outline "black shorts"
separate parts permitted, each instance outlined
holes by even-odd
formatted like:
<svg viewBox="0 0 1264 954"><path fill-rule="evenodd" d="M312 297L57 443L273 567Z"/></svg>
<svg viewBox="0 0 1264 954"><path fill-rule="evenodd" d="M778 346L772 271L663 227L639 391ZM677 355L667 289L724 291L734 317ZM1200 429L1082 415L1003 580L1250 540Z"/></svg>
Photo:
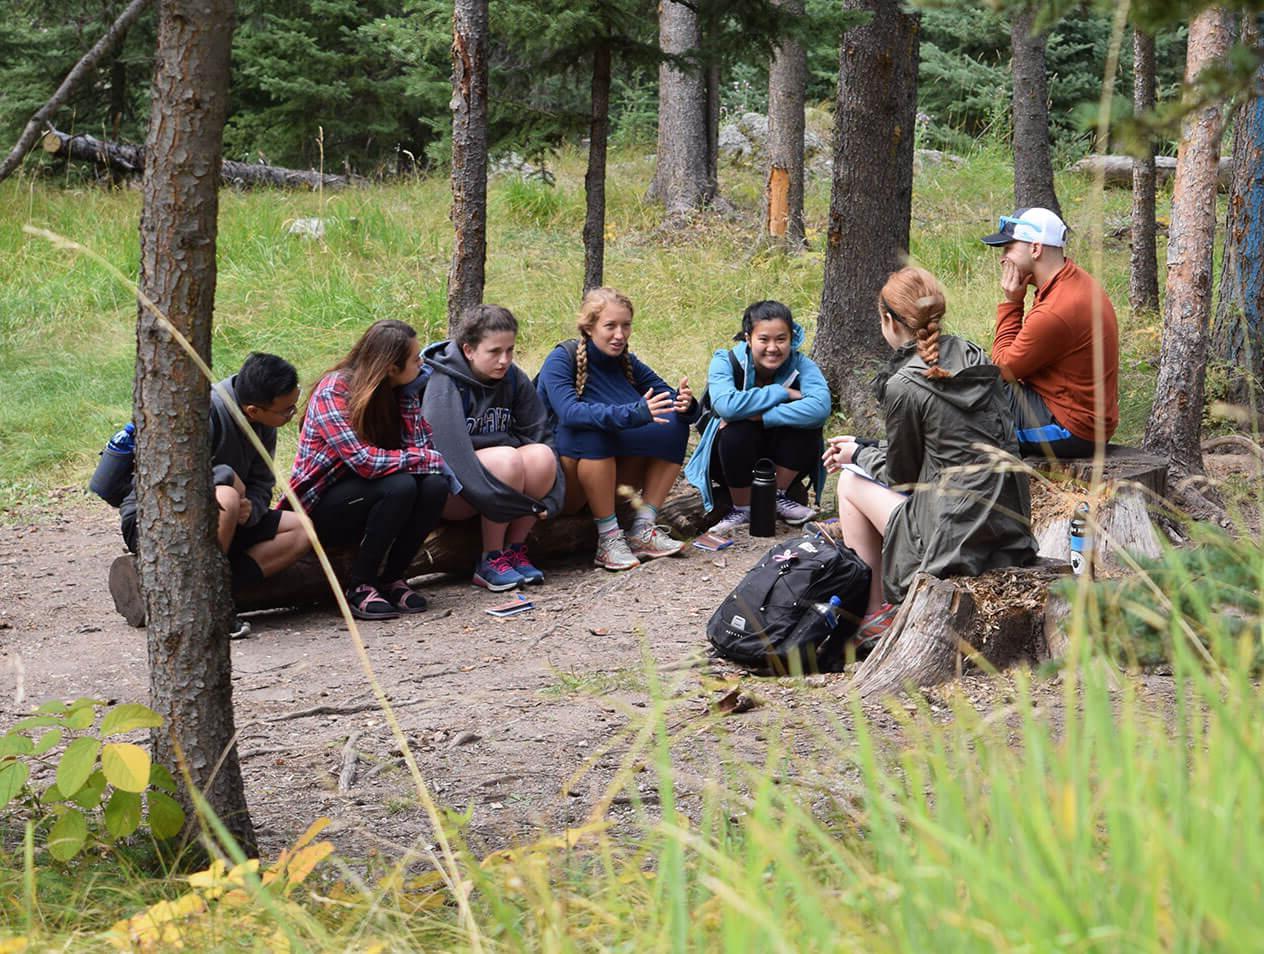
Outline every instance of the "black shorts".
<svg viewBox="0 0 1264 954"><path fill-rule="evenodd" d="M259 521L251 526L239 527L233 538L227 555L231 557L244 552L259 544L273 539L277 535L283 511L270 508ZM138 553L138 527L135 513L129 513L122 517L121 530L126 545L132 553Z"/></svg>

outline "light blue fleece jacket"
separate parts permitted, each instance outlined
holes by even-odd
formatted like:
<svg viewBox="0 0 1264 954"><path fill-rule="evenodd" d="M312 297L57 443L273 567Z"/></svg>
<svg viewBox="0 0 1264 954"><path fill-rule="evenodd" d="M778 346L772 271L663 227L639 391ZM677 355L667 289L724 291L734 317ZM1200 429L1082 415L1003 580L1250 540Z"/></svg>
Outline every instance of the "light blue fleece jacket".
<svg viewBox="0 0 1264 954"><path fill-rule="evenodd" d="M754 363L747 344L741 341L730 349L738 359L744 374L744 388L735 381L728 348L714 352L708 371L707 392L714 413L684 471L686 478L699 490L707 511L713 508L711 469L712 452L721 421L741 420L762 414L764 426L771 427L815 428L823 426L831 411L832 400L828 385L818 366L799 350L805 336L804 328L792 322L792 352L768 385L756 386ZM823 462L812 475L811 482L818 504L825 475ZM802 392L800 400L790 400L788 386Z"/></svg>

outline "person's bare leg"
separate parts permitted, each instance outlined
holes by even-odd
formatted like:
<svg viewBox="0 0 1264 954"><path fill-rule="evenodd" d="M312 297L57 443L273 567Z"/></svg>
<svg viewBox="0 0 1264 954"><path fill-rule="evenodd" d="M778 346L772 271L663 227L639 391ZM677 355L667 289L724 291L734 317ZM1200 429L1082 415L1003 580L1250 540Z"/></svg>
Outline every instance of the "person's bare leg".
<svg viewBox="0 0 1264 954"><path fill-rule="evenodd" d="M788 489L791 484L799 475L798 471L776 465L775 469L776 477L776 486L779 491L784 491Z"/></svg>
<svg viewBox="0 0 1264 954"><path fill-rule="evenodd" d="M541 444L531 444L515 449L524 472L524 483L520 491L532 498L541 499L552 489L556 479L556 458L551 448ZM527 515L509 523L505 538L506 542L511 545L523 543L532 529L540 518L533 515Z"/></svg>
<svg viewBox="0 0 1264 954"><path fill-rule="evenodd" d="M577 479L595 519L615 514L615 499L617 464L615 457L603 459L585 459L577 461Z"/></svg>
<svg viewBox="0 0 1264 954"><path fill-rule="evenodd" d="M504 484L517 492L522 492L525 481L525 469L517 449L510 447L491 447L478 450L476 454L485 469ZM481 524L482 552L486 553L503 550L505 546L507 523L494 521L482 516Z"/></svg>
<svg viewBox="0 0 1264 954"><path fill-rule="evenodd" d="M294 563L310 549L310 541L303 528L299 517L291 511L284 511L281 517L276 535L270 540L262 542L247 550L246 554L256 562L265 578L274 575Z"/></svg>
<svg viewBox="0 0 1264 954"><path fill-rule="evenodd" d="M844 540L871 569L871 584L866 614L876 611L883 603L882 551L883 535L891 513L907 499L888 488L845 470L839 477L838 490L840 525Z"/></svg>
<svg viewBox="0 0 1264 954"><path fill-rule="evenodd" d="M660 508L666 500L681 469L681 464L655 458L646 460L642 496L645 502L656 508Z"/></svg>
<svg viewBox="0 0 1264 954"><path fill-rule="evenodd" d="M577 513L588 501L578 475L579 460L564 456L559 457L565 481L565 494L561 512L567 515Z"/></svg>
<svg viewBox="0 0 1264 954"><path fill-rule="evenodd" d="M241 497L234 487L226 485L220 485L215 488L215 494L218 507L217 540L222 552L227 553L237 529L240 512Z"/></svg>

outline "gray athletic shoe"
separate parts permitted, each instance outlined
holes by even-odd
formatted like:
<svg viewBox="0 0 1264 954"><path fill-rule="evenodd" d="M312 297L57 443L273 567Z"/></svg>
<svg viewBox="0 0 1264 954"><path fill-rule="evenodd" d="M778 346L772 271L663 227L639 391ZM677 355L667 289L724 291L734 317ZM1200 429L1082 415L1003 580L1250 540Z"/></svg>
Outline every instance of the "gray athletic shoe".
<svg viewBox="0 0 1264 954"><path fill-rule="evenodd" d="M748 526L750 522L750 507L742 508L733 507L720 521L710 528L709 532L721 536L727 536L740 527Z"/></svg>
<svg viewBox="0 0 1264 954"><path fill-rule="evenodd" d="M793 500L784 492L778 492L776 503L776 513L779 518L791 526L800 526L816 515L816 510L808 505L801 504Z"/></svg>
<svg viewBox="0 0 1264 954"><path fill-rule="evenodd" d="M674 539L654 525L646 525L643 529L629 531L626 535L627 544L632 554L641 559L651 559L674 555L680 552L685 544Z"/></svg>
<svg viewBox="0 0 1264 954"><path fill-rule="evenodd" d="M597 548L594 560L595 565L613 571L627 570L639 566L639 561L629 548L622 533L616 532L607 534L598 534Z"/></svg>

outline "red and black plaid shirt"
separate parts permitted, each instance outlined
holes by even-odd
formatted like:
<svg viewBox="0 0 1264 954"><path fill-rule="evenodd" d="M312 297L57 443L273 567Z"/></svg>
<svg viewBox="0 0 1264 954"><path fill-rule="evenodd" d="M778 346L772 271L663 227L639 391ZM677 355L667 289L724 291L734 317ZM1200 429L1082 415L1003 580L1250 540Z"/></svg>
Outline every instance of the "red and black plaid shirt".
<svg viewBox="0 0 1264 954"><path fill-rule="evenodd" d="M400 393L403 447L397 450L381 448L368 444L357 435L350 423L348 411L349 387L340 372L332 372L321 379L312 394L303 421L290 486L309 513L329 487L352 474L368 479L379 478L393 473L436 474L445 472L442 455L432 447L430 427L422 416L420 400L416 393Z"/></svg>

